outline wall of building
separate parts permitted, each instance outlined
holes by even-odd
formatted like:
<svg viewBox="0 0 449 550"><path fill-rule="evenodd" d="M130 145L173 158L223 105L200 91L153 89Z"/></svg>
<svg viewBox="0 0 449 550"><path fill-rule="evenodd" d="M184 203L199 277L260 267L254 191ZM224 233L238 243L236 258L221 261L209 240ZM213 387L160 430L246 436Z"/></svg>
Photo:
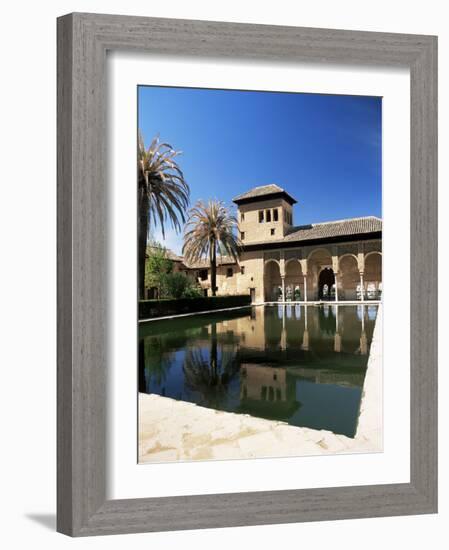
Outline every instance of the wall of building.
<svg viewBox="0 0 449 550"><path fill-rule="evenodd" d="M244 268L244 274L239 274L237 282L238 293L245 294L250 293L250 289L254 289L255 299L256 302L260 302L264 301L264 260L262 255L257 251L251 252L244 252L240 259L240 266Z"/></svg>
<svg viewBox="0 0 449 550"><path fill-rule="evenodd" d="M243 244L278 240L284 236L287 228L291 227L286 218L287 213L292 217L292 206L284 200L278 198L240 205L238 209L239 232L244 232ZM266 222L266 212L268 209L271 214L271 222ZM264 211L264 221L259 223L259 212ZM278 212L278 221L275 223L273 212L276 208ZM270 233L274 228L274 235Z"/></svg>

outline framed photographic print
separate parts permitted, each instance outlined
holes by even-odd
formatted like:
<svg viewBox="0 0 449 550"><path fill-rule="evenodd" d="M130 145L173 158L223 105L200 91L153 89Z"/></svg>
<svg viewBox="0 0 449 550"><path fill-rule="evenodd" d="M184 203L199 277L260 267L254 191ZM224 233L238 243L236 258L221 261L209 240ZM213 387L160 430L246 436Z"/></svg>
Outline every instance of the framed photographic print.
<svg viewBox="0 0 449 550"><path fill-rule="evenodd" d="M436 37L70 13L58 22L58 531L74 536L294 522L437 512L436 208L437 158Z"/></svg>

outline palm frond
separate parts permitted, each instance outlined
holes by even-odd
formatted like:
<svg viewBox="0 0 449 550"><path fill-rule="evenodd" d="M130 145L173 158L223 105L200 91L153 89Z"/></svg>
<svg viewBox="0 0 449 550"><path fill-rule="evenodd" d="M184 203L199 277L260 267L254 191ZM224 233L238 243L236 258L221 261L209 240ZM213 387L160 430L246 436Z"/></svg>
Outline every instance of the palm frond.
<svg viewBox="0 0 449 550"><path fill-rule="evenodd" d="M150 223L159 223L162 234L165 238L165 230L168 222L177 232L181 231L182 225L185 221L185 213L190 201L190 190L181 169L175 159L182 153L173 148L170 144L160 141L159 136L155 136L151 142L149 147L145 148L143 137L139 131L138 144L138 157L137 161L138 173L138 182L140 194L148 203L148 214Z"/></svg>

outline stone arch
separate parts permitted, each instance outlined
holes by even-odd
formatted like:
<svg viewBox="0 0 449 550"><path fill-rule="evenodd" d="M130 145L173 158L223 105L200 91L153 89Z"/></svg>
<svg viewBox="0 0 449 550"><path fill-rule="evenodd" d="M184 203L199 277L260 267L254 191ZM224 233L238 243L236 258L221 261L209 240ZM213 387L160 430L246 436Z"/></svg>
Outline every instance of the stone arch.
<svg viewBox="0 0 449 550"><path fill-rule="evenodd" d="M272 258L265 260L265 264L264 262L265 268L268 264L273 263L277 264L280 270L280 264L279 260Z"/></svg>
<svg viewBox="0 0 449 550"><path fill-rule="evenodd" d="M280 264L276 259L270 259L265 262L264 267L264 292L266 301L278 301L282 292L282 282L280 268Z"/></svg>
<svg viewBox="0 0 449 550"><path fill-rule="evenodd" d="M341 262L344 258L351 257L355 260L355 261L358 266L358 259L356 255L352 253L344 253L343 255L339 256L338 260L339 270L341 267Z"/></svg>
<svg viewBox="0 0 449 550"><path fill-rule="evenodd" d="M286 301L299 301L304 299L304 281L301 264L299 260L295 258L285 261L285 285Z"/></svg>
<svg viewBox="0 0 449 550"><path fill-rule="evenodd" d="M290 259L285 260L285 267L287 267L287 265L293 262L295 262L301 265L300 263L300 259L298 258L288 258Z"/></svg>
<svg viewBox="0 0 449 550"><path fill-rule="evenodd" d="M308 299L316 300L320 299L320 294L322 290L320 287L319 274L325 268L333 269L332 252L328 249L324 247L317 247L309 253L307 261L308 266L307 281L307 289ZM329 289L329 295L331 290Z"/></svg>
<svg viewBox="0 0 449 550"><path fill-rule="evenodd" d="M377 255L381 257L379 258L382 258L382 252L378 251L371 251L365 254L365 263L367 259L367 258L373 255Z"/></svg>
<svg viewBox="0 0 449 550"><path fill-rule="evenodd" d="M366 254L364 259L365 261L365 265L364 278L366 290L366 298L369 300L380 299L382 294L382 254L378 251L373 251Z"/></svg>
<svg viewBox="0 0 449 550"><path fill-rule="evenodd" d="M330 255L328 256L332 257L332 251L325 247L321 246L314 249L307 255L307 260L310 260L312 256L313 255L321 251L325 254Z"/></svg>
<svg viewBox="0 0 449 550"><path fill-rule="evenodd" d="M330 267L325 267L320 270L318 277L318 299L322 300L326 300L335 299L335 294L332 295L332 288L336 289L335 288L335 275L333 269Z"/></svg>
<svg viewBox="0 0 449 550"><path fill-rule="evenodd" d="M358 297L357 290L360 285L360 276L358 264L358 258L353 254L344 254L339 259L339 267L340 271L339 278L340 282L339 295L339 299L350 300L356 300Z"/></svg>

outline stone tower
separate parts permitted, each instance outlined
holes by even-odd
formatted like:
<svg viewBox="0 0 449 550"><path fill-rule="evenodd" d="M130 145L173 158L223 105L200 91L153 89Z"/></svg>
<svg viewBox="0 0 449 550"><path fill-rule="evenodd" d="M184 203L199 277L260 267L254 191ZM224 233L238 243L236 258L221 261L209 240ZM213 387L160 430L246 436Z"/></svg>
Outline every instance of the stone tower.
<svg viewBox="0 0 449 550"><path fill-rule="evenodd" d="M233 201L238 207L239 236L243 244L248 244L262 242L278 241L282 239L291 228L294 222L293 217L293 206L297 201L283 189L275 184L271 184L253 188L247 192L234 198Z"/></svg>

